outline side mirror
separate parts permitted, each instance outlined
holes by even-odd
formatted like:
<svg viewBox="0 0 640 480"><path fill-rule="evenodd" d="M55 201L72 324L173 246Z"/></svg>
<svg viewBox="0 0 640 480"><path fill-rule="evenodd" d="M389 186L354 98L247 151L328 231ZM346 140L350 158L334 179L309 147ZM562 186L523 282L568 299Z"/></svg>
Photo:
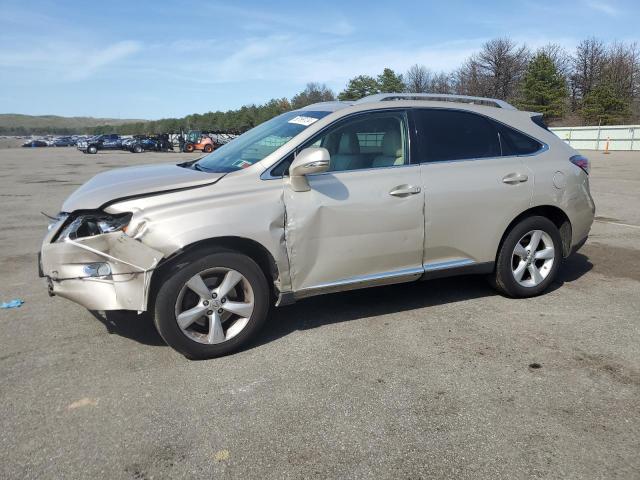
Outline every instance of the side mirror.
<svg viewBox="0 0 640 480"><path fill-rule="evenodd" d="M299 152L289 168L289 182L293 191L300 192L309 191L310 187L306 175L316 173L322 173L328 171L330 164L330 155L328 150L324 148L314 147L308 147Z"/></svg>

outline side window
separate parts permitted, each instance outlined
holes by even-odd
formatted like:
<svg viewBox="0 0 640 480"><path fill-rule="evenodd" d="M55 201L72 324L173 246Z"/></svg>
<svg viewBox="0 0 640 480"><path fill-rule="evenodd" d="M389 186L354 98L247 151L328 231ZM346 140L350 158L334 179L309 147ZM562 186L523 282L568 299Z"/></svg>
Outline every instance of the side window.
<svg viewBox="0 0 640 480"><path fill-rule="evenodd" d="M320 146L326 148L331 156L330 172L342 171L371 168L396 166L405 164L407 159L405 117L403 113L373 112L363 114L356 117L340 121L309 141L305 146Z"/></svg>
<svg viewBox="0 0 640 480"><path fill-rule="evenodd" d="M542 147L541 143L505 125L498 124L497 127L500 134L500 139L502 150L502 155L504 156L525 155L535 153Z"/></svg>
<svg viewBox="0 0 640 480"><path fill-rule="evenodd" d="M279 163L272 169L270 173L272 177L282 177L288 175L290 166L294 158L294 153L291 153L283 160Z"/></svg>
<svg viewBox="0 0 640 480"><path fill-rule="evenodd" d="M498 131L492 123L482 116L473 113L461 111L440 109L421 109L415 111L414 115L417 141L417 154L420 162L432 162L493 157L500 156L501 152Z"/></svg>

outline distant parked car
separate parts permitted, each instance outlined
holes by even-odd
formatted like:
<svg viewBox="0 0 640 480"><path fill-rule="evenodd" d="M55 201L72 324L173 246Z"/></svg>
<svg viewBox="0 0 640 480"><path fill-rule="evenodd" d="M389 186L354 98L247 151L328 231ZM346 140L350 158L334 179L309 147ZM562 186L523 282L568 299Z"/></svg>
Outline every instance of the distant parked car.
<svg viewBox="0 0 640 480"><path fill-rule="evenodd" d="M164 151L173 150L173 144L169 141L167 133L162 135L152 136L143 136L145 135L136 136L129 142L123 143L123 149L129 150L133 153L141 153L144 151Z"/></svg>
<svg viewBox="0 0 640 480"><path fill-rule="evenodd" d="M75 146L76 142L70 137L58 137L52 141L51 145L57 147L64 147Z"/></svg>
<svg viewBox="0 0 640 480"><path fill-rule="evenodd" d="M120 136L116 134L109 134L105 135L99 135L84 141L78 141L77 148L85 153L94 154L101 150L113 150L122 148L122 140Z"/></svg>
<svg viewBox="0 0 640 480"><path fill-rule="evenodd" d="M47 147L48 145L46 141L40 140L30 140L22 145L22 147Z"/></svg>
<svg viewBox="0 0 640 480"><path fill-rule="evenodd" d="M133 153L141 153L146 150L157 150L157 144L154 138L144 135L137 135L132 138L124 142L122 148Z"/></svg>

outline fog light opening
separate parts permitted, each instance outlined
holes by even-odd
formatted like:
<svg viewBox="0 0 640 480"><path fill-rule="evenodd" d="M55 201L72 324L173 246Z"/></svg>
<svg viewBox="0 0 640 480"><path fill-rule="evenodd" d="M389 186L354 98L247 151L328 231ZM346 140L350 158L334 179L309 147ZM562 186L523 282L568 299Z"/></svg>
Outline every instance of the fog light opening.
<svg viewBox="0 0 640 480"><path fill-rule="evenodd" d="M103 277L111 275L112 271L110 265L106 263L93 263L84 266L84 272L87 276L92 277Z"/></svg>

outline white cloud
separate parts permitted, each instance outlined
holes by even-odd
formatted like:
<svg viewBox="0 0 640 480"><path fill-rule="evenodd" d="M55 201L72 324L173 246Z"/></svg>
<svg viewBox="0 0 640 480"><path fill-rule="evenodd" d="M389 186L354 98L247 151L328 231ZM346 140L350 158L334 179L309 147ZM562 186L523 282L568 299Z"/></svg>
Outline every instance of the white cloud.
<svg viewBox="0 0 640 480"><path fill-rule="evenodd" d="M613 5L604 1L600 0L590 0L585 3L589 8L613 17L618 16L619 10Z"/></svg>
<svg viewBox="0 0 640 480"><path fill-rule="evenodd" d="M0 51L0 66L21 69L40 71L42 76L48 79L73 81L82 80L90 77L106 67L114 64L132 55L141 50L142 46L139 42L131 41L120 41L101 47L90 48L85 46L63 42L36 43L31 45L26 45L19 49L11 49L4 47Z"/></svg>
<svg viewBox="0 0 640 480"><path fill-rule="evenodd" d="M132 41L123 41L108 46L105 48L93 51L84 58L81 65L76 66L74 70L69 72L68 78L76 80L84 79L90 77L97 71L106 66L128 57L141 50L141 43Z"/></svg>
<svg viewBox="0 0 640 480"><path fill-rule="evenodd" d="M289 31L304 31L331 35L344 36L350 35L355 31L355 27L344 16L337 12L318 12L318 18L312 19L308 17L298 17L280 12L276 9L272 8L268 10L259 10L255 8L237 7L226 4L205 4L201 8L207 8L216 16L231 18L235 21L241 20L240 25L249 30L272 30L277 29Z"/></svg>
<svg viewBox="0 0 640 480"><path fill-rule="evenodd" d="M485 39L477 39L417 46L408 42L391 46L373 46L367 42L355 43L340 39L319 39L315 36L299 35L272 35L261 37L251 37L231 45L221 42L210 44L205 55L185 55L184 47L192 43L187 40L173 43L161 48L166 54L183 60L173 62L174 68L170 71L158 69L157 73L192 83L207 84L266 80L294 84L303 84L309 81L318 81L336 84L341 83L358 74L378 75L386 66L402 73L415 63L424 64L434 71L451 70L461 65L465 59L478 49ZM195 48L194 52L203 52L202 48ZM212 58L210 62L203 62L203 58Z"/></svg>

